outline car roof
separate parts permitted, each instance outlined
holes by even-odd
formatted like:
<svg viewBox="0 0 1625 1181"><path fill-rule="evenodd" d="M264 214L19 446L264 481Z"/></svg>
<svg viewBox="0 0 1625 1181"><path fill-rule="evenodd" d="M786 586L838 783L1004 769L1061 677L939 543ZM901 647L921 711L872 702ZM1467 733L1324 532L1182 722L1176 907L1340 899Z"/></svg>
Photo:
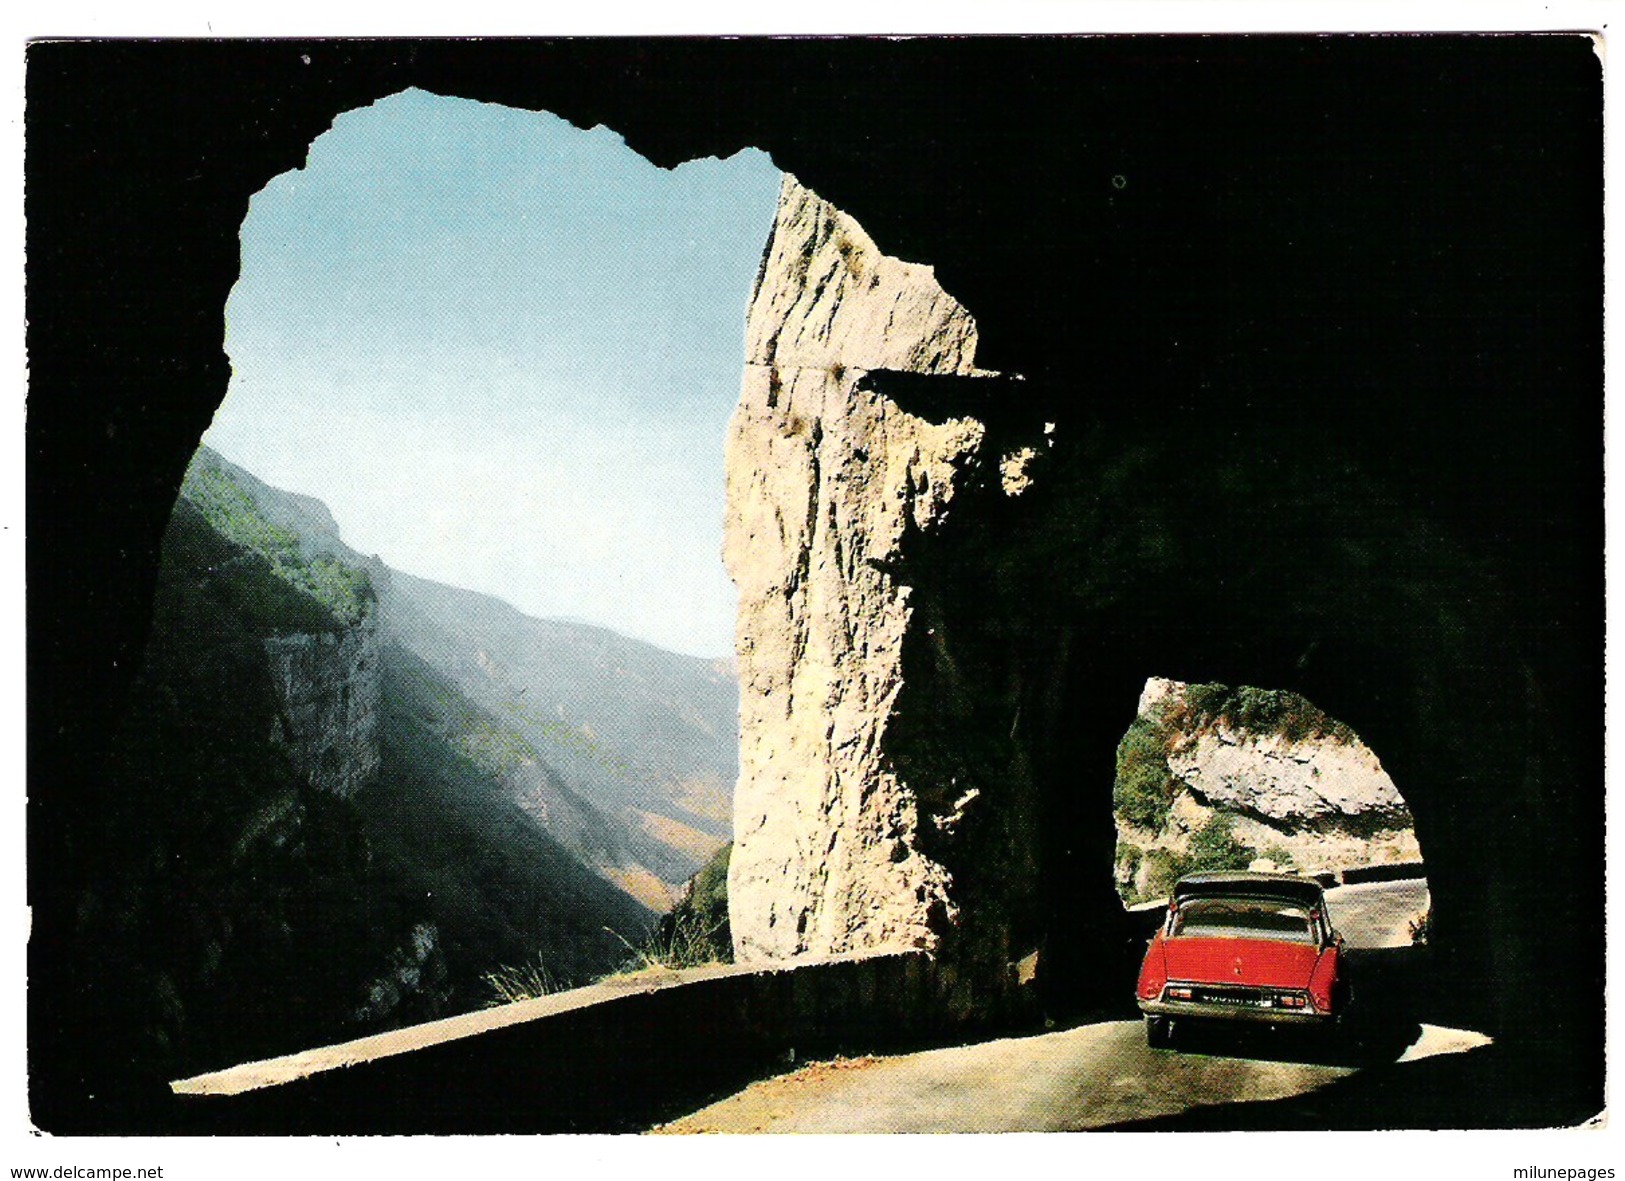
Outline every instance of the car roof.
<svg viewBox="0 0 1625 1181"><path fill-rule="evenodd" d="M1238 871L1190 873L1176 882L1173 893L1176 900L1199 897L1237 896L1287 899L1305 904L1317 904L1323 901L1324 892L1320 883L1312 878L1291 874Z"/></svg>

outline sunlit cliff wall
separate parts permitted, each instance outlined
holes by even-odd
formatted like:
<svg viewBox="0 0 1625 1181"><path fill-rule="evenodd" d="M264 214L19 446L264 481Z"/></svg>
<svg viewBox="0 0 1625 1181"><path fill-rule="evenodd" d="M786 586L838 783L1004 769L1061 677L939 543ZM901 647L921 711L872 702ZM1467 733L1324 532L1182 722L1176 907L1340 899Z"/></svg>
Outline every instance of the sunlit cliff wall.
<svg viewBox="0 0 1625 1181"><path fill-rule="evenodd" d="M954 862L928 848L933 835L950 834L974 814L1006 806L981 797L973 785L913 782L900 773L890 748L902 682L905 636L918 622L904 560L909 538L939 529L972 491L1020 492L1031 451L998 452L985 424L969 416L932 421L904 409L867 379L873 370L975 377L976 326L970 314L938 285L931 268L887 257L856 222L787 176L748 319L746 370L727 445L728 501L725 558L740 595L738 634L742 744L729 894L736 955L746 961L885 948L936 948L958 918Z"/></svg>

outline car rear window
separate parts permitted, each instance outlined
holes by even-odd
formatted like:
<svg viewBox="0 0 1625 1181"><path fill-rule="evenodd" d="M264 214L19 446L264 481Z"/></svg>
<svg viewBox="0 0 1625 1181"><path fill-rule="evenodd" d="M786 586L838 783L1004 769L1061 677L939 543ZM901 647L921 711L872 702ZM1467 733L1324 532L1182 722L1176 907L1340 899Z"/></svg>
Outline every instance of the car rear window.
<svg viewBox="0 0 1625 1181"><path fill-rule="evenodd" d="M1307 943L1315 942L1314 929L1308 909L1293 903L1263 899L1209 899L1189 900L1175 913L1172 936L1258 938Z"/></svg>

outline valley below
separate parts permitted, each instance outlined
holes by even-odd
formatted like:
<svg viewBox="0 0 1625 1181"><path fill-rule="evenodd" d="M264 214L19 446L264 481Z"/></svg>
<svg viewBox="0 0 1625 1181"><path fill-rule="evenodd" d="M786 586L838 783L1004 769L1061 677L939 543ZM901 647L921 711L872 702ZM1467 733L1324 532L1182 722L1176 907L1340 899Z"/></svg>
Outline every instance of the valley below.
<svg viewBox="0 0 1625 1181"><path fill-rule="evenodd" d="M539 991L582 985L635 963L688 881L727 842L737 742L736 690L729 663L674 654L587 624L531 618L493 597L407 575L345 546L325 504L274 488L204 447L191 466L167 532L145 665L107 769L115 805L96 822L107 869L81 900L76 949L85 983L115 1018L108 1037L138 1075L166 1078L477 1009L498 999L500 979Z"/></svg>

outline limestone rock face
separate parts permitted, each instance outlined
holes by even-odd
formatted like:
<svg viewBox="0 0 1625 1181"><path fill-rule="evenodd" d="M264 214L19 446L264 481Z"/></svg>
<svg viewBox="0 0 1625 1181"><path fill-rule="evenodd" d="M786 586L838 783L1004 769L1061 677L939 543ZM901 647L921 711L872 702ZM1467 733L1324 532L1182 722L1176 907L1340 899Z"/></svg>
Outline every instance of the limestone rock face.
<svg viewBox="0 0 1625 1181"><path fill-rule="evenodd" d="M380 767L378 732L381 688L379 643L374 616L370 614L360 623L336 632L270 636L263 641L279 710L271 738L287 750L297 772L314 788L348 799L374 779Z"/></svg>
<svg viewBox="0 0 1625 1181"><path fill-rule="evenodd" d="M951 870L922 848L921 830L953 827L955 801L923 805L919 785L903 781L887 752L901 681L903 642L915 609L896 569L906 539L941 528L971 483L1020 493L1029 456L989 454L986 425L971 416L931 421L909 412L865 381L872 370L975 377L976 326L970 314L938 285L931 268L887 257L852 219L787 176L748 317L746 368L727 442L727 514L723 557L739 592L738 626L741 744L729 881L730 913L736 958L746 962L889 948L933 948L956 912Z"/></svg>
<svg viewBox="0 0 1625 1181"><path fill-rule="evenodd" d="M1167 741L1166 763L1174 791L1161 827L1152 831L1119 818L1118 870L1120 884L1128 896L1157 896L1183 863L1194 855L1194 839L1219 816L1236 842L1282 868L1337 871L1374 865L1423 861L1409 808L1374 752L1348 730L1297 737L1212 719L1195 723L1181 710L1189 685L1153 677L1140 696L1140 720L1157 722Z"/></svg>
<svg viewBox="0 0 1625 1181"><path fill-rule="evenodd" d="M391 951L387 970L364 985L365 999L350 1015L352 1022L362 1026L375 1025L390 1017L407 1001L415 997L443 1001L450 991L445 985L448 973L439 927L433 922L419 922L412 927L403 943Z"/></svg>
<svg viewBox="0 0 1625 1181"><path fill-rule="evenodd" d="M1214 806L1253 814L1267 821L1297 825L1314 819L1353 820L1365 818L1403 822L1409 818L1405 803L1373 752L1362 743L1347 744L1332 740L1292 742L1278 735L1259 735L1220 728L1169 754L1168 765L1173 775Z"/></svg>

